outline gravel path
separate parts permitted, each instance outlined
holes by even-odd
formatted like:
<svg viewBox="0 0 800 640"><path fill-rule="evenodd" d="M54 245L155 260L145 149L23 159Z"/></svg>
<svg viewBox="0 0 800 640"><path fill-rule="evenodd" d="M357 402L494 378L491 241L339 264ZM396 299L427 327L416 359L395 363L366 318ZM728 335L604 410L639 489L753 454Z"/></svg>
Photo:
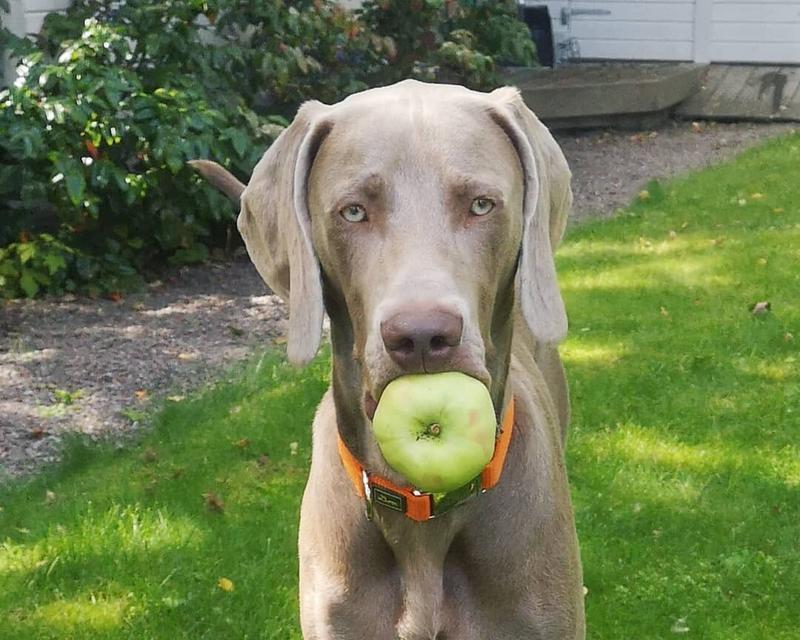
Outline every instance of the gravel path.
<svg viewBox="0 0 800 640"><path fill-rule="evenodd" d="M81 432L95 437L126 435L138 427L141 410L153 396L177 396L216 375L221 367L245 358L248 354L278 340L285 332L285 309L280 301L269 293L245 257L230 262L183 269L142 293L131 295L118 302L69 298L8 302L0 307L0 475L24 476L57 459L60 439L68 432ZM575 220L593 216L607 216L628 202L649 178L677 175L730 157L761 139L788 131L788 125L726 124L693 126L685 122L638 134L614 132L560 133L557 137L574 171Z"/></svg>

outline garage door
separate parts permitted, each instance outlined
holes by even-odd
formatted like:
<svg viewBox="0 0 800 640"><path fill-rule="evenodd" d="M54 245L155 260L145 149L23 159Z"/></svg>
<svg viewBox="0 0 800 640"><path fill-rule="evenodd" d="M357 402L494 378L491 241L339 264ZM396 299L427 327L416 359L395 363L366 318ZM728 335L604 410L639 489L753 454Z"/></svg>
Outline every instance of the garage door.
<svg viewBox="0 0 800 640"><path fill-rule="evenodd" d="M711 33L708 56L713 62L737 62L800 63L800 2L796 0L773 0L758 2L752 1L714 0L711 11Z"/></svg>

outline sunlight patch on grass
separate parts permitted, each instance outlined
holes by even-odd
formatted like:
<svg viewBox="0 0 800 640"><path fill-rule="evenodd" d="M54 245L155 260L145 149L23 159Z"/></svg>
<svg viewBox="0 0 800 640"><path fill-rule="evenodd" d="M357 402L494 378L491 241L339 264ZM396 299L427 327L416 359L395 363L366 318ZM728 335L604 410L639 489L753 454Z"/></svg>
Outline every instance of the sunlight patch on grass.
<svg viewBox="0 0 800 640"><path fill-rule="evenodd" d="M114 505L108 510L96 516L91 509L82 519L77 531L65 531L57 537L73 538L77 535L82 540L95 549L129 553L134 552L152 552L170 548L175 548L201 544L205 533L188 517L171 515L159 508L148 508L138 504L126 506Z"/></svg>
<svg viewBox="0 0 800 640"><path fill-rule="evenodd" d="M742 450L718 441L709 441L702 445L694 445L681 442L673 438L664 437L662 429L651 429L638 425L627 424L618 426L612 430L604 431L587 436L584 444L598 460L623 460L640 470L646 468L666 470L672 472L690 472L705 477L722 473L747 471L759 476L777 481L789 487L800 486L800 451L795 447L785 447L778 452L758 447Z"/></svg>
<svg viewBox="0 0 800 640"><path fill-rule="evenodd" d="M718 273L719 263L713 255L687 255L681 254L668 259L661 257L657 260L649 261L644 265L624 263L615 267L607 267L601 270L594 269L576 270L560 278L562 289L566 292L577 290L590 290L595 293L612 290L653 290L662 289L665 283L672 283L686 287L696 286L711 287L721 287L730 286L732 282L730 276Z"/></svg>
<svg viewBox="0 0 800 640"><path fill-rule="evenodd" d="M626 355L626 348L623 344L607 345L594 344L581 341L571 340L564 344L560 350L561 355L564 362L569 364L596 365L613 365Z"/></svg>
<svg viewBox="0 0 800 640"><path fill-rule="evenodd" d="M34 545L15 544L10 542L0 543L0 575L15 573L23 573L34 569L47 563L47 560L43 558L42 548Z"/></svg>
<svg viewBox="0 0 800 640"><path fill-rule="evenodd" d="M774 359L770 361L764 360L759 360L755 361L743 359L734 360L734 365L737 370L744 373L758 377L770 382L786 382L798 377L798 368L800 364L797 357L790 355L780 360Z"/></svg>
<svg viewBox="0 0 800 640"><path fill-rule="evenodd" d="M617 475L609 486L609 490L618 500L622 499L636 511L643 504L667 506L670 510L678 510L690 508L698 502L705 484L702 480L687 472L666 472L650 465L636 464Z"/></svg>
<svg viewBox="0 0 800 640"><path fill-rule="evenodd" d="M741 466L743 458L740 453L727 451L717 446L695 446L679 442L660 435L661 431L650 430L640 425L619 425L615 430L602 432L592 435L588 443L593 453L602 458L609 459L622 458L629 462L658 465L675 469L690 470L696 472L713 473L730 466Z"/></svg>
<svg viewBox="0 0 800 640"><path fill-rule="evenodd" d="M109 595L89 593L66 599L59 599L36 607L30 617L30 623L37 623L61 632L71 632L80 631L84 637L87 631L101 632L110 630L121 625L124 619L129 602L127 597L109 597Z"/></svg>
<svg viewBox="0 0 800 640"><path fill-rule="evenodd" d="M765 454L764 457L769 469L777 477L790 489L795 489L800 488L800 446L786 446L776 453Z"/></svg>

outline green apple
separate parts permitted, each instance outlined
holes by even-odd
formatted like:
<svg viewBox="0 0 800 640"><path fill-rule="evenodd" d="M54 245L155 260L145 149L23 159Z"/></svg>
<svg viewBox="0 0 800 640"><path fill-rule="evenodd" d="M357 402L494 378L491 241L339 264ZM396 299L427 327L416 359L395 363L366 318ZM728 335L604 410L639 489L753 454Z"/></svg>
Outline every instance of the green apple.
<svg viewBox="0 0 800 640"><path fill-rule="evenodd" d="M385 388L375 411L372 428L382 454L388 464L402 475L417 489L435 493L451 491L464 485L477 476L492 457L495 445L496 421L493 404L487 389L479 380L458 372L408 375L395 379Z"/></svg>

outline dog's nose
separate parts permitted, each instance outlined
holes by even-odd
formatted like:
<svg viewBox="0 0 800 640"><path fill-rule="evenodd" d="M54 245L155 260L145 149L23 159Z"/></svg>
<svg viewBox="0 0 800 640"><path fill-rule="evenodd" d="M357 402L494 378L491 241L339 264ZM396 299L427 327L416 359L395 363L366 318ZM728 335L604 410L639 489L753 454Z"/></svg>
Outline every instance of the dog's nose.
<svg viewBox="0 0 800 640"><path fill-rule="evenodd" d="M463 322L461 315L451 311L440 309L430 310L405 310L397 312L381 323L381 335L386 349L391 358L407 372L436 371L446 364L461 341Z"/></svg>

